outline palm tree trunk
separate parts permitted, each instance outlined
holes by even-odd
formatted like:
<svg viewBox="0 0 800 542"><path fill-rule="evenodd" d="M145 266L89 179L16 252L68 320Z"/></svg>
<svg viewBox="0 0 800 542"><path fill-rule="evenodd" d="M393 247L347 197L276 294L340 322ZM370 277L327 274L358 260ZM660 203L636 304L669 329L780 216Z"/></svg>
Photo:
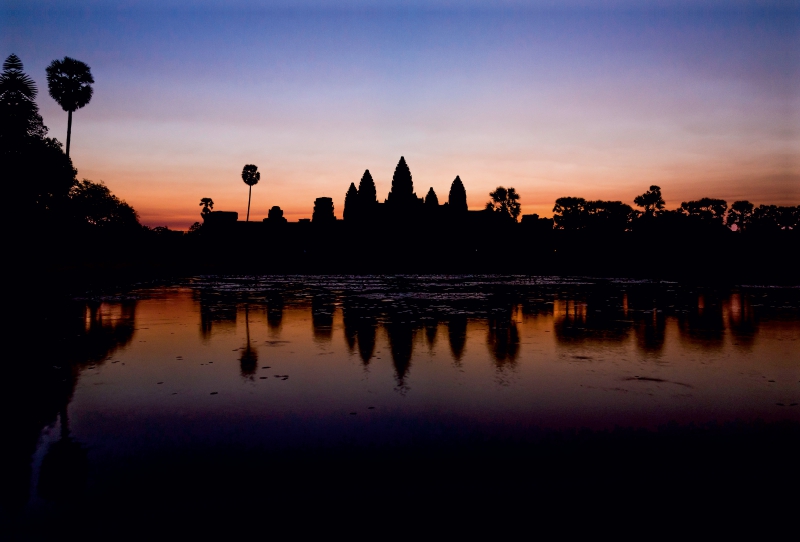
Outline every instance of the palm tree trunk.
<svg viewBox="0 0 800 542"><path fill-rule="evenodd" d="M71 134L72 115L72 111L68 111L68 128L66 146L66 156L69 157L70 148Z"/></svg>
<svg viewBox="0 0 800 542"><path fill-rule="evenodd" d="M252 189L252 185L249 185L249 192L248 203L247 216L246 221L249 221L249 217L250 205Z"/></svg>

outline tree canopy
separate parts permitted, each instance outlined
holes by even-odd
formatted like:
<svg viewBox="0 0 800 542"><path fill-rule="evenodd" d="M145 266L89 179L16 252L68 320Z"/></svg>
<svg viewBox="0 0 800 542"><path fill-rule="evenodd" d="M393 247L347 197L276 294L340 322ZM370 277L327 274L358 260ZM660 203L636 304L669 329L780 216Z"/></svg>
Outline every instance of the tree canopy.
<svg viewBox="0 0 800 542"><path fill-rule="evenodd" d="M50 96L67 112L73 112L87 105L93 96L93 90L91 86L94 82L89 66L85 63L66 56L61 60L53 60L46 70L49 92Z"/></svg>
<svg viewBox="0 0 800 542"><path fill-rule="evenodd" d="M745 231L751 223L753 215L754 205L748 201L744 200L735 201L731 206L726 217L726 225L730 227L736 226L736 231Z"/></svg>
<svg viewBox="0 0 800 542"><path fill-rule="evenodd" d="M712 222L722 224L727 208L727 202L721 199L703 198L702 199L681 203L680 210L683 214L711 223Z"/></svg>
<svg viewBox="0 0 800 542"><path fill-rule="evenodd" d="M67 201L70 189L76 181L76 173L68 157L64 155L60 143L56 139L46 137L48 129L43 123L36 103L37 89L31 78L23 72L23 64L17 56L12 54L4 62L0 82L0 162L4 177L11 181L5 186L14 204L11 212L17 220L42 218L43 214L61 209Z"/></svg>
<svg viewBox="0 0 800 542"><path fill-rule="evenodd" d="M127 230L139 230L141 226L136 211L124 201L115 196L103 182L96 183L85 179L75 184L70 193L72 215L79 224L99 227L104 229Z"/></svg>
<svg viewBox="0 0 800 542"><path fill-rule="evenodd" d="M514 221L516 221L521 211L521 205L519 202L520 196L513 187L505 188L499 185L496 190L490 193L490 201L486 203L486 210L497 212L508 217Z"/></svg>
<svg viewBox="0 0 800 542"><path fill-rule="evenodd" d="M651 217L656 215L664 209L665 203L662 197L660 187L655 185L651 185L648 191L634 198L634 204L644 209L643 214Z"/></svg>
<svg viewBox="0 0 800 542"><path fill-rule="evenodd" d="M47 130L38 111L38 107L35 101L38 91L35 83L28 75L23 72L23 65L21 61L15 54L10 54L3 64L3 71L0 75L0 126L0 140L5 145L12 144L11 139L20 139L25 136L43 138L47 135Z"/></svg>

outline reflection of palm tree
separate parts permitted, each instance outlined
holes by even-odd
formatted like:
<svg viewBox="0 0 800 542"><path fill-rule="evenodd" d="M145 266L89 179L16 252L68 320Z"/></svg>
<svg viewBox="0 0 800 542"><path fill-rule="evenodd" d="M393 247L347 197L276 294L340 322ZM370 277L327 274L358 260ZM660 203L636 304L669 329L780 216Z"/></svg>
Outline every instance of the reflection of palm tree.
<svg viewBox="0 0 800 542"><path fill-rule="evenodd" d="M249 307L245 304L246 330L246 345L242 353L240 360L240 364L241 376L253 378L252 377L257 368L258 359L257 350L251 347L249 331Z"/></svg>
<svg viewBox="0 0 800 542"><path fill-rule="evenodd" d="M257 170L257 165L249 164L245 165L242 171L242 178L245 183L249 186L249 190L247 214L246 221L249 221L249 215L251 199L252 190L252 186L258 183L260 179L260 174Z"/></svg>
<svg viewBox="0 0 800 542"><path fill-rule="evenodd" d="M63 60L55 60L46 68L47 78L50 96L68 113L68 128L66 146L66 156L69 157L71 135L72 113L88 104L94 92L91 86L94 82L89 66L83 62L65 56Z"/></svg>

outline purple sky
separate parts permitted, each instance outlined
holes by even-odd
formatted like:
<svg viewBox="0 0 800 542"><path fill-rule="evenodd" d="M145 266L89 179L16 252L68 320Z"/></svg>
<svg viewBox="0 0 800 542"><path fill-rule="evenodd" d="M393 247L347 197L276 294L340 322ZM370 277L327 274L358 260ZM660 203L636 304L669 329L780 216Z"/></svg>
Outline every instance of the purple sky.
<svg viewBox="0 0 800 542"><path fill-rule="evenodd" d="M563 2L454 2L200 2L188 10L175 1L82 2L2 1L0 29L3 58L16 52L40 87L39 106L53 137L66 140L66 115L47 94L44 69L51 60L68 55L90 64L96 81L93 101L74 115L72 155L80 177L103 182L138 210L145 224L184 228L199 218L199 199L213 197L216 209L246 211L247 189L239 176L244 163L258 164L263 180L254 187L251 218L261 219L272 205L280 205L290 220L310 216L315 196L332 196L340 218L346 188L369 167L383 199L399 156L406 156L420 197L432 186L443 201L455 175L462 176L471 208L481 208L496 185L513 186L522 194L523 212L550 216L554 199L565 195L631 201L651 184L660 184L669 208L702 196L781 204L800 204L800 2L654 2L645 10L635 2Z"/></svg>

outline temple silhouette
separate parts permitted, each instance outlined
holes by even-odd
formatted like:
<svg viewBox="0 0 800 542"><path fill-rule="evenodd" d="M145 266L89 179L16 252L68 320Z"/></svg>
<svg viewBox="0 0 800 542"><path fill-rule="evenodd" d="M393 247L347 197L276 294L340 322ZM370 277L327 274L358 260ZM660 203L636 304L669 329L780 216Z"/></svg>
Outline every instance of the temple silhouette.
<svg viewBox="0 0 800 542"><path fill-rule="evenodd" d="M486 210L469 210L466 190L460 176L455 177L446 196L439 197L431 186L422 198L415 191L412 174L405 158L401 156L393 174L391 188L386 198L379 202L374 180L369 170L365 170L358 184L352 182L346 192L341 218L337 217L333 199L329 197L316 197L311 218L288 223L279 206L273 206L262 222L240 221L237 212L211 211L203 214L203 235L207 243L229 254L232 247L240 247L241 260L285 271L314 269L334 270L343 272L426 271L480 265L495 267L500 263L494 255L496 245L521 234L528 238L540 234L542 248L548 232L553 230L553 220L525 214L519 223L508 214Z"/></svg>

